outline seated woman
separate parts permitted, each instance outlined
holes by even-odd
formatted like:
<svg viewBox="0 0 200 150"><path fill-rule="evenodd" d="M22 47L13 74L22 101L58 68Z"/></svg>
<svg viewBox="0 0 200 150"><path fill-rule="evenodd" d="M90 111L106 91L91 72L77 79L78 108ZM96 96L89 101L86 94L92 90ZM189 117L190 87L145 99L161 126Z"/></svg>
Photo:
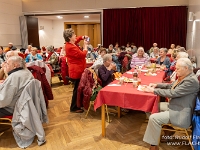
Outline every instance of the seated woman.
<svg viewBox="0 0 200 150"><path fill-rule="evenodd" d="M159 55L159 48L158 47L154 47L153 50L152 54L151 52L150 54L150 58L156 58L157 59Z"/></svg>
<svg viewBox="0 0 200 150"><path fill-rule="evenodd" d="M31 53L26 57L25 62L28 62L26 63L38 60L43 60L41 55L37 53L38 49L36 47L32 47L31 49Z"/></svg>
<svg viewBox="0 0 200 150"><path fill-rule="evenodd" d="M96 73L96 69L99 69L96 67L103 65L103 57L107 52L105 48L101 48L100 50L100 54L97 59L91 67L92 68L95 70Z"/></svg>
<svg viewBox="0 0 200 150"><path fill-rule="evenodd" d="M161 48L160 51L159 55L161 56L157 59L157 64L161 65L165 65L167 69L169 68L171 63L169 57L165 56L167 55L167 51L169 51L165 48Z"/></svg>
<svg viewBox="0 0 200 150"><path fill-rule="evenodd" d="M171 44L170 48L167 53L168 54L173 54L175 49L175 44Z"/></svg>
<svg viewBox="0 0 200 150"><path fill-rule="evenodd" d="M147 55L144 51L144 48L143 47L139 47L136 54L132 55L131 65L130 63L131 68L133 68L137 65L147 64L148 60L149 62L149 58L148 53Z"/></svg>
<svg viewBox="0 0 200 150"><path fill-rule="evenodd" d="M103 64L98 70L98 75L102 82L102 87L106 87L105 86L112 82L113 74L114 73L116 69L116 65L112 62L112 56L109 54L107 54L103 56Z"/></svg>
<svg viewBox="0 0 200 150"><path fill-rule="evenodd" d="M58 63L58 57L54 50L54 48L51 44L50 46L47 46L46 48L48 55L46 59L46 63L50 64L51 65L53 70L56 71L60 70L60 67Z"/></svg>

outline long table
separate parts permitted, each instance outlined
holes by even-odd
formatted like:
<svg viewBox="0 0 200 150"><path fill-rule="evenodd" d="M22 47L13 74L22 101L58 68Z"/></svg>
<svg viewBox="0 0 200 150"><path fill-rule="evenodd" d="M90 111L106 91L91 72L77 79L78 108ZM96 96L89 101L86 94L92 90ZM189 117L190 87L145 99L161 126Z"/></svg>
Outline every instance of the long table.
<svg viewBox="0 0 200 150"><path fill-rule="evenodd" d="M158 108L159 97L151 93L147 93L140 91L133 87L133 83L125 83L120 86L107 86L100 90L94 104L94 108L95 110L100 107L101 107L102 130L102 135L104 138L106 134L105 123L105 104L107 105L114 106L118 106L118 117L120 117L120 107L129 109L138 110L142 110L140 111L155 113L159 111ZM165 75L165 71L157 71L157 76L145 76L143 72L139 74L139 78L141 78L141 85L149 85L149 83L161 83ZM130 74L124 73L123 76L130 78L134 75ZM117 79L110 84L116 84L118 83Z"/></svg>

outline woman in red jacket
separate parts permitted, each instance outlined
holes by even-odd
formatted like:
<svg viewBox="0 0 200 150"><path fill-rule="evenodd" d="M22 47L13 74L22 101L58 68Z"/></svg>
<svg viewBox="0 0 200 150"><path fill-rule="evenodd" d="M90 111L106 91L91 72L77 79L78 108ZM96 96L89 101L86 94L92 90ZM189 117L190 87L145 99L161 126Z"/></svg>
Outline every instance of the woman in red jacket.
<svg viewBox="0 0 200 150"><path fill-rule="evenodd" d="M87 36L82 36L76 37L74 30L70 28L65 30L64 31L63 35L66 42L66 46L65 46L67 61L68 63L69 77L74 80L74 87L73 91L72 100L70 108L70 112L81 113L84 111L82 109L77 107L77 91L81 76L83 72L86 67L86 62L85 58L86 58L88 42L84 39L86 39L89 37ZM77 45L77 43L81 41L82 40L84 40L83 52Z"/></svg>

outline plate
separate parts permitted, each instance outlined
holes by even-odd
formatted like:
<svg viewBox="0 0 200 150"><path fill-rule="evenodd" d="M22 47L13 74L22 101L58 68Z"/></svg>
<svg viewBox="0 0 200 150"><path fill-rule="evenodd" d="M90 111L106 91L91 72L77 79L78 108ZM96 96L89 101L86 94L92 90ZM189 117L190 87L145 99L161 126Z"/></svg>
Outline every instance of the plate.
<svg viewBox="0 0 200 150"><path fill-rule="evenodd" d="M141 68L141 72L148 72L148 70L142 69Z"/></svg>
<svg viewBox="0 0 200 150"><path fill-rule="evenodd" d="M133 74L133 72L127 71L129 72L125 72L128 74Z"/></svg>
<svg viewBox="0 0 200 150"><path fill-rule="evenodd" d="M157 76L157 74L155 73L146 73L143 75L148 76Z"/></svg>
<svg viewBox="0 0 200 150"><path fill-rule="evenodd" d="M124 82L130 82L128 83L134 82L134 80L130 78L126 78L125 77Z"/></svg>

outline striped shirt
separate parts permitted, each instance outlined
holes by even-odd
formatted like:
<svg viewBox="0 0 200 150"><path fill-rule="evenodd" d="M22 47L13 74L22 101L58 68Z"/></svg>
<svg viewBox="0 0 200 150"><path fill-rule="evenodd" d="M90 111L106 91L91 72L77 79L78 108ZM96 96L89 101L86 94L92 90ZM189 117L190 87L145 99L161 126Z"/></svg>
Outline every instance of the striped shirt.
<svg viewBox="0 0 200 150"><path fill-rule="evenodd" d="M131 68L133 68L137 65L147 64L147 63L149 60L149 56L146 54L144 54L142 58L140 58L136 55L138 54L134 54L132 57L131 64L130 63Z"/></svg>

